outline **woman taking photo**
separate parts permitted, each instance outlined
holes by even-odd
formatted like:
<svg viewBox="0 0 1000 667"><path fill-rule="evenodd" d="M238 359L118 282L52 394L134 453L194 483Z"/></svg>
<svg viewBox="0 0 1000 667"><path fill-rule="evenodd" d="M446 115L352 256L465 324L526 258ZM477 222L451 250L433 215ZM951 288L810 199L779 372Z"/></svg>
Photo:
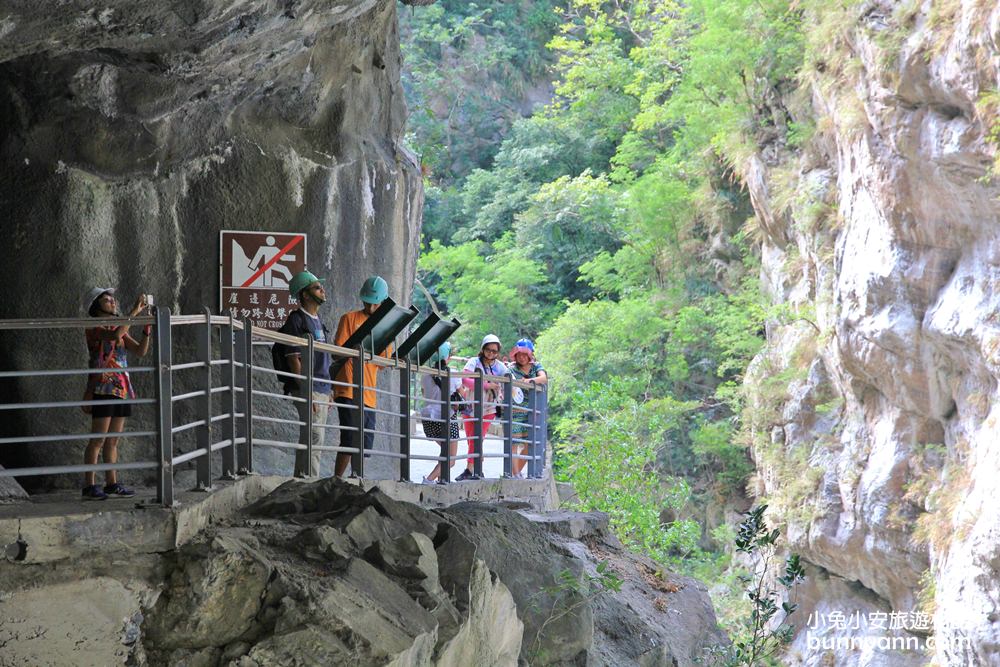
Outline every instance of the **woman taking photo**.
<svg viewBox="0 0 1000 667"><path fill-rule="evenodd" d="M127 371L129 352L142 356L148 352L151 325L144 327L141 341L136 341L130 334L128 325L96 326L85 331L90 367L102 371L90 374L83 400L106 401L121 401L137 398ZM84 462L89 465L97 464L98 453L103 452L103 463L117 463L118 434L123 431L126 418L131 416L131 405L109 403L83 407L84 411L92 414L91 433L104 435L90 439L86 448ZM106 470L104 487L97 485L95 471L85 472L85 483L82 493L84 499L105 500L110 495L122 497L134 496L134 491L118 482L115 470ZM113 288L93 288L83 302L88 315L95 318L120 318ZM135 317L148 308L146 296L140 295L127 317Z"/></svg>

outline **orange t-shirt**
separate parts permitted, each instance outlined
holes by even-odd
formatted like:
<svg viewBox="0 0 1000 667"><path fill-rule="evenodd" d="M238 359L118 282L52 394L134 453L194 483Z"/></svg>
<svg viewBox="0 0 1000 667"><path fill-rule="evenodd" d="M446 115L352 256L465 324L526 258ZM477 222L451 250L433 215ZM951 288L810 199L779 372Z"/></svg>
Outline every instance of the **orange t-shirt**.
<svg viewBox="0 0 1000 667"><path fill-rule="evenodd" d="M334 345L343 346L353 333L368 319L368 315L362 310L347 312L340 318L335 336ZM364 384L364 404L368 407L372 408L376 407L376 393L373 389L377 383L377 374L381 367L371 363L365 363L363 368ZM353 383L353 359L348 359L338 372L334 379L339 382ZM334 385L334 398L344 398L353 399L353 386L344 386ZM389 357L393 353L391 344L380 356Z"/></svg>

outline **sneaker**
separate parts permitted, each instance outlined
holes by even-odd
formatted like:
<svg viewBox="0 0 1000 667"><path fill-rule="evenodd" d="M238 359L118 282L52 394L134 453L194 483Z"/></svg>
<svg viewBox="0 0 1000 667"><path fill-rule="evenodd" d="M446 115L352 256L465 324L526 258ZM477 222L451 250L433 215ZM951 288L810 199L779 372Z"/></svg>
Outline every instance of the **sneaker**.
<svg viewBox="0 0 1000 667"><path fill-rule="evenodd" d="M101 488L98 484L84 486L82 490L82 495L85 500L106 500L108 496Z"/></svg>
<svg viewBox="0 0 1000 667"><path fill-rule="evenodd" d="M438 483L437 480L428 479L427 477L423 477L421 482L422 484L433 485Z"/></svg>
<svg viewBox="0 0 1000 667"><path fill-rule="evenodd" d="M475 476L472 471L467 468L455 478L455 481L462 481L471 480L475 478Z"/></svg>
<svg viewBox="0 0 1000 667"><path fill-rule="evenodd" d="M512 479L522 480L526 478L525 477L523 473L512 474Z"/></svg>
<svg viewBox="0 0 1000 667"><path fill-rule="evenodd" d="M119 483L106 485L103 490L105 497L112 495L122 497L130 497L135 495L134 490Z"/></svg>

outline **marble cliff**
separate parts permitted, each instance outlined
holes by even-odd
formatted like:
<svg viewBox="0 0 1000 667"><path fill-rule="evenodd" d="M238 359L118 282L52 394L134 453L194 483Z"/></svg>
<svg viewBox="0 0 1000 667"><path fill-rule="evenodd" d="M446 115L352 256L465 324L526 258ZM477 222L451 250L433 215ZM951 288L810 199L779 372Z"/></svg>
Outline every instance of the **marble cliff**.
<svg viewBox="0 0 1000 667"><path fill-rule="evenodd" d="M1000 663L1000 505L996 502L1000 473L1000 326L996 317L1000 303L1000 186L996 178L1000 10L993 2L958 0L951 2L847 2L808 17L813 59L803 74L804 94L786 96L779 117L816 128L804 145L793 148L777 137L747 162L743 171L763 234L763 281L774 302L787 306L787 315L768 328L768 345L747 373L754 393L747 413L755 428L756 492L769 498L793 548L812 566L810 582L802 593L802 619L858 612L864 618L901 611L908 623L899 634L921 640L917 649L818 650L814 640L884 635L884 629L823 626L811 634L800 631L789 657L791 664L923 665L931 654L942 665L987 665Z"/></svg>

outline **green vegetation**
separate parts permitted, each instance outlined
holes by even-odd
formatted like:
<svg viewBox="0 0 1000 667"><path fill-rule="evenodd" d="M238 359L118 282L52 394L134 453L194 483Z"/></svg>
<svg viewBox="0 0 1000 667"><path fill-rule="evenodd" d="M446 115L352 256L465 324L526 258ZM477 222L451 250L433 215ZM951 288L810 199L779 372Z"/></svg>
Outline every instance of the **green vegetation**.
<svg viewBox="0 0 1000 667"><path fill-rule="evenodd" d="M805 576L798 554L787 555L783 573L775 579L784 590L771 589L766 585L779 534L777 529L769 531L763 518L768 505L763 505L744 513L745 519L740 525L735 539L736 551L758 559L758 570L753 574L746 574L741 577L750 606L749 611L740 622L729 646L712 648L708 652L708 664L723 667L755 667L762 664L772 664L781 648L790 642L794 633L794 626L787 621L797 611L797 604L784 599Z"/></svg>
<svg viewBox="0 0 1000 667"><path fill-rule="evenodd" d="M465 323L459 334L459 354L474 354L481 335L497 332L506 345L522 335L536 340L540 358L551 376L552 432L558 476L575 484L582 508L606 511L622 541L691 572L720 574L720 533L700 524L706 508L743 495L752 467L749 448L771 451L770 431L787 396L787 384L799 378L813 356L777 367L759 396L746 397L740 387L749 362L762 350L765 319L811 322L807 314L768 312L759 288L758 234L748 195L741 182L752 156L766 149L778 156L788 183L776 214L790 213L811 232L836 225L836 212L823 181L800 187L794 155L822 131L805 113L799 86L829 70L838 51L806 35L802 25L812 20L832 27L837 40L850 28L856 1L780 0L647 0L632 2L569 0L559 5L513 1L482 6L440 1L432 11L402 9L412 145L422 156L428 176L420 278L442 307ZM804 452L782 465L801 482L778 503L790 508L814 489L819 479ZM551 82L551 99L523 117L512 114L543 81ZM470 106L485 95L494 110ZM850 63L838 62L834 68L841 77Z"/></svg>

